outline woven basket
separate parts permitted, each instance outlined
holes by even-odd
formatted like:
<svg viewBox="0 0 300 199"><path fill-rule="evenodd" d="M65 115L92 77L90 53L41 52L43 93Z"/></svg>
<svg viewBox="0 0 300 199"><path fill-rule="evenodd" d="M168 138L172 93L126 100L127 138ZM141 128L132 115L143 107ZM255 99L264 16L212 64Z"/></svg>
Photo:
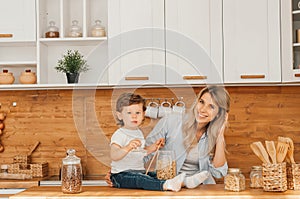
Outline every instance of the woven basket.
<svg viewBox="0 0 300 199"><path fill-rule="evenodd" d="M273 164L264 163L262 166L263 166L263 189L264 191L277 192L282 192L287 190L287 179L286 164L284 161L283 163Z"/></svg>
<svg viewBox="0 0 300 199"><path fill-rule="evenodd" d="M9 166L8 173L17 174L27 174L32 176L33 177L44 177L48 175L48 163L46 162L44 163L40 163L26 164L28 165L18 163L10 164Z"/></svg>
<svg viewBox="0 0 300 199"><path fill-rule="evenodd" d="M300 190L300 164L295 163L293 164L287 164L287 183L288 189L295 190Z"/></svg>
<svg viewBox="0 0 300 199"><path fill-rule="evenodd" d="M31 163L31 156L29 155L17 155L13 157L13 163L15 163L26 164L26 165Z"/></svg>

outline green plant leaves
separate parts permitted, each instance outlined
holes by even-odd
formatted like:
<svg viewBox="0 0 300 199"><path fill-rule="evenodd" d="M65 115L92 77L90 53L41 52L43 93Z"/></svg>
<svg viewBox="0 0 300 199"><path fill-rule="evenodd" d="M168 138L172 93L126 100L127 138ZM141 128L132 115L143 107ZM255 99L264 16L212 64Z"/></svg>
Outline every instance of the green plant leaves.
<svg viewBox="0 0 300 199"><path fill-rule="evenodd" d="M55 68L58 72L69 73L78 73L85 72L89 70L89 65L87 64L87 60L85 60L83 55L80 54L78 50L67 50L67 53L63 55L62 59L59 59L56 67Z"/></svg>

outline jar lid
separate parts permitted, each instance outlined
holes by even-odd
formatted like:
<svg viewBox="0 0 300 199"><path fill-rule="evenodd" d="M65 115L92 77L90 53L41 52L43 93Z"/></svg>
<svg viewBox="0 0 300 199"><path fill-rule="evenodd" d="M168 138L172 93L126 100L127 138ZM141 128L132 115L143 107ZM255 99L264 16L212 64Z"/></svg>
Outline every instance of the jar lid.
<svg viewBox="0 0 300 199"><path fill-rule="evenodd" d="M101 20L95 20L95 25L93 26L93 30L104 30L105 29L101 24Z"/></svg>
<svg viewBox="0 0 300 199"><path fill-rule="evenodd" d="M1 165L1 169L8 169L8 165Z"/></svg>
<svg viewBox="0 0 300 199"><path fill-rule="evenodd" d="M252 170L262 170L262 166L252 166Z"/></svg>
<svg viewBox="0 0 300 199"><path fill-rule="evenodd" d="M55 22L54 21L50 21L49 24L48 28L47 29L48 31L53 32L58 32L58 27L55 26Z"/></svg>
<svg viewBox="0 0 300 199"><path fill-rule="evenodd" d="M70 27L71 31L76 32L80 32L81 29L78 24L79 22L77 20L73 20L72 22L71 29Z"/></svg>
<svg viewBox="0 0 300 199"><path fill-rule="evenodd" d="M76 164L80 164L81 159L76 156L75 153L76 152L75 149L68 149L67 152L67 157L62 160L62 161L64 165Z"/></svg>
<svg viewBox="0 0 300 199"><path fill-rule="evenodd" d="M228 168L228 172L231 173L237 173L241 171L240 168Z"/></svg>

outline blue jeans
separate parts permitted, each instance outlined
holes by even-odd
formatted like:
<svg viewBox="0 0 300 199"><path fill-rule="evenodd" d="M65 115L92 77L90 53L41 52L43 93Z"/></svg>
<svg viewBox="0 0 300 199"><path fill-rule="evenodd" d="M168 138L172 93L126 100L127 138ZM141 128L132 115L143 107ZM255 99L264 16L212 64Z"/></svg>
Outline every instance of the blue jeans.
<svg viewBox="0 0 300 199"><path fill-rule="evenodd" d="M163 185L165 182L165 180L161 180L157 179L156 174L156 172L148 172L146 176L145 171L141 171L129 170L128 171L124 171L119 173L111 174L111 180L114 186L114 187L119 188L140 189L151 190L163 191Z"/></svg>

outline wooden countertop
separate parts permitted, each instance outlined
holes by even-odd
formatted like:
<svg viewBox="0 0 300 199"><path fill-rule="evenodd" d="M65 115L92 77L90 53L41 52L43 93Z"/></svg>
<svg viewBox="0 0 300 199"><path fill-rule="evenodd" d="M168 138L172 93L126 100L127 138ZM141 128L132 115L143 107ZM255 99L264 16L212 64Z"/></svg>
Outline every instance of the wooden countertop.
<svg viewBox="0 0 300 199"><path fill-rule="evenodd" d="M162 191L149 191L134 189L121 189L113 188L105 186L87 186L83 187L83 191L78 194L62 194L60 186L42 187L33 187L26 190L22 192L10 197L10 199L63 199L81 199L85 198L90 199L117 198L127 198L125 199L134 198L175 198L177 199L182 198L197 199L206 198L216 199L214 198L230 199L239 198L272 199L276 198L299 199L300 195L300 191L289 190L285 192L265 192L261 189L248 189L244 191L240 192L236 192L224 191L224 184L219 184L215 185L202 185L194 189L189 189L183 188L180 192Z"/></svg>
<svg viewBox="0 0 300 199"><path fill-rule="evenodd" d="M40 185L39 184L39 180L40 182L41 178L32 178L34 179L22 180L5 180L1 179L0 182L0 188L28 188L36 186Z"/></svg>

